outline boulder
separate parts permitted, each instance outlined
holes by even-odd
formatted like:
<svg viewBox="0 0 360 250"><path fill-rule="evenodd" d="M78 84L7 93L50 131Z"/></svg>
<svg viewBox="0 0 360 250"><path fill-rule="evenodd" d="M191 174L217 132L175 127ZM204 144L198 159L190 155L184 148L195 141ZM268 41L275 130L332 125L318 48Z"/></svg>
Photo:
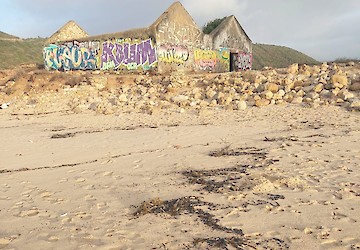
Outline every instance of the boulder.
<svg viewBox="0 0 360 250"><path fill-rule="evenodd" d="M297 64L293 64L289 66L287 70L287 73L290 74L297 74L299 70L299 65Z"/></svg>
<svg viewBox="0 0 360 250"><path fill-rule="evenodd" d="M346 76L338 74L334 74L331 78L331 82L335 88L336 87L337 87L341 89L342 88L348 84L348 80Z"/></svg>
<svg viewBox="0 0 360 250"><path fill-rule="evenodd" d="M270 100L266 99L259 99L255 101L255 106L257 107L261 107L268 106L270 104Z"/></svg>
<svg viewBox="0 0 360 250"><path fill-rule="evenodd" d="M353 91L358 92L360 91L360 82L356 82L352 83L349 87L349 90Z"/></svg>
<svg viewBox="0 0 360 250"><path fill-rule="evenodd" d="M265 91L261 93L261 97L265 99L270 100L272 99L274 95L272 91L266 90L268 91Z"/></svg>
<svg viewBox="0 0 360 250"><path fill-rule="evenodd" d="M301 104L303 101L303 97L298 97L300 96L296 97L290 102L293 104Z"/></svg>
<svg viewBox="0 0 360 250"><path fill-rule="evenodd" d="M271 91L273 93L274 93L278 92L279 88L280 87L276 84L274 83L270 83L266 85L266 90Z"/></svg>
<svg viewBox="0 0 360 250"><path fill-rule="evenodd" d="M127 102L127 100L128 100L126 95L124 94L119 95L119 99L118 97L119 102Z"/></svg>
<svg viewBox="0 0 360 250"><path fill-rule="evenodd" d="M324 85L321 83L317 84L315 87L314 85L313 91L317 93L319 93L324 89Z"/></svg>
<svg viewBox="0 0 360 250"><path fill-rule="evenodd" d="M236 108L239 110L245 110L247 108L247 104L246 101L238 101L236 104Z"/></svg>

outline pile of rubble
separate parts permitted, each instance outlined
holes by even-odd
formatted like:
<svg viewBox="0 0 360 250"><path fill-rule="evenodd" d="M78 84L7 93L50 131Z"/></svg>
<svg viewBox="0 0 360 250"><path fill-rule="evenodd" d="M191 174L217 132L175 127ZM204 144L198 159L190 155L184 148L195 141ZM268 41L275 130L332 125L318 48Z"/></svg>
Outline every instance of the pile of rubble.
<svg viewBox="0 0 360 250"><path fill-rule="evenodd" d="M34 72L22 75L19 79L8 80L0 86L0 103L7 103L16 110L32 107L39 110L68 109L78 113L89 111L105 114L115 114L123 112L136 112L152 114L158 110L166 109L182 111L186 109L201 109L209 107L216 107L231 110L242 110L252 107L261 107L271 105L292 104L316 107L323 105L338 105L350 110L360 110L360 64L340 65L323 63L322 65L312 66L294 64L286 69L267 69L260 71L235 72L219 74L209 74L189 75L177 72L170 75L161 76L157 75L126 76L101 72L51 72L43 73L51 76L41 78ZM21 77L27 86L22 92L15 91L17 83Z"/></svg>

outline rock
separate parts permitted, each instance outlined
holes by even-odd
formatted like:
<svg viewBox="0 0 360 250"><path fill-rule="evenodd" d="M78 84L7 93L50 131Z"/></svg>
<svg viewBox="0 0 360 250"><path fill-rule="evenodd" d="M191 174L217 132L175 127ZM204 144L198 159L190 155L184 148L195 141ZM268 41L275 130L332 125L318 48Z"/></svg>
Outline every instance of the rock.
<svg viewBox="0 0 360 250"><path fill-rule="evenodd" d="M284 90L280 89L278 92L278 95L281 97L285 96L285 94L286 94Z"/></svg>
<svg viewBox="0 0 360 250"><path fill-rule="evenodd" d="M320 96L322 98L331 98L332 93L328 90L325 89L321 91Z"/></svg>
<svg viewBox="0 0 360 250"><path fill-rule="evenodd" d="M105 108L103 112L103 114L108 115L114 114L114 110L110 108Z"/></svg>
<svg viewBox="0 0 360 250"><path fill-rule="evenodd" d="M205 95L206 95L206 98L211 99L215 96L217 92L211 89L207 91Z"/></svg>
<svg viewBox="0 0 360 250"><path fill-rule="evenodd" d="M247 108L247 104L246 101L238 101L236 105L238 110L245 110Z"/></svg>
<svg viewBox="0 0 360 250"><path fill-rule="evenodd" d="M329 67L329 65L325 62L321 65L320 69L321 67L321 71L327 71L327 70Z"/></svg>
<svg viewBox="0 0 360 250"><path fill-rule="evenodd" d="M10 103L3 103L0 108L3 109L7 109L9 107Z"/></svg>
<svg viewBox="0 0 360 250"><path fill-rule="evenodd" d="M310 93L309 92L313 91L314 86L312 85L308 86L306 86L301 89L306 93Z"/></svg>
<svg viewBox="0 0 360 250"><path fill-rule="evenodd" d="M296 97L290 102L293 104L301 104L303 101L303 97Z"/></svg>
<svg viewBox="0 0 360 250"><path fill-rule="evenodd" d="M116 104L118 103L116 98L114 97L108 99L109 103L113 105L114 106L118 105Z"/></svg>
<svg viewBox="0 0 360 250"><path fill-rule="evenodd" d="M186 106L189 102L189 97L184 95L177 95L179 96L175 96L171 98L173 102L177 104L181 107Z"/></svg>
<svg viewBox="0 0 360 250"><path fill-rule="evenodd" d="M11 241L8 239L4 238L0 238L0 249L4 248L9 245Z"/></svg>
<svg viewBox="0 0 360 250"><path fill-rule="evenodd" d="M98 103L94 102L90 104L88 108L89 110L96 111L98 107Z"/></svg>
<svg viewBox="0 0 360 250"><path fill-rule="evenodd" d="M319 94L315 92L311 92L307 94L306 97L309 98L314 99L312 100L319 98Z"/></svg>
<svg viewBox="0 0 360 250"><path fill-rule="evenodd" d="M312 234L313 233L312 229L309 228L305 228L304 231L305 234Z"/></svg>
<svg viewBox="0 0 360 250"><path fill-rule="evenodd" d="M279 86L277 84L273 83L268 83L270 84L266 85L266 90L271 91L273 93L274 93L278 92L279 88Z"/></svg>
<svg viewBox="0 0 360 250"><path fill-rule="evenodd" d="M128 100L126 95L125 94L121 94L118 99L119 99L120 102L127 102L127 100Z"/></svg>
<svg viewBox="0 0 360 250"><path fill-rule="evenodd" d="M225 96L227 97L222 98L220 104L223 105L229 105L233 100L234 99L230 96Z"/></svg>
<svg viewBox="0 0 360 250"><path fill-rule="evenodd" d="M349 88L349 90L353 91L358 92L360 91L360 82L355 82L351 84Z"/></svg>
<svg viewBox="0 0 360 250"><path fill-rule="evenodd" d="M336 74L331 77L331 82L335 88L336 87L337 87L341 89L342 88L345 86L347 86L348 82L348 81L347 77L343 75Z"/></svg>
<svg viewBox="0 0 360 250"><path fill-rule="evenodd" d="M258 107L268 106L270 104L270 100L266 99L259 99L255 101L255 106Z"/></svg>
<svg viewBox="0 0 360 250"><path fill-rule="evenodd" d="M319 93L324 89L324 85L321 83L320 83L316 85L313 89L314 92Z"/></svg>
<svg viewBox="0 0 360 250"><path fill-rule="evenodd" d="M346 66L355 66L355 62L351 61L352 62L348 62L347 61Z"/></svg>
<svg viewBox="0 0 360 250"><path fill-rule="evenodd" d="M289 66L287 70L287 73L290 74L297 74L299 70L299 65L297 64L293 64Z"/></svg>
<svg viewBox="0 0 360 250"><path fill-rule="evenodd" d="M350 107L355 109L360 110L360 100L359 99L355 99L357 100L352 101Z"/></svg>
<svg viewBox="0 0 360 250"><path fill-rule="evenodd" d="M261 93L261 97L267 99L267 100L271 100L272 99L274 95L273 92L272 92L268 90L266 91L265 91Z"/></svg>
<svg viewBox="0 0 360 250"><path fill-rule="evenodd" d="M225 98L225 94L222 92L217 92L215 96L213 96L213 98L219 100Z"/></svg>
<svg viewBox="0 0 360 250"><path fill-rule="evenodd" d="M300 89L296 94L296 96L301 97L302 97L306 94L305 93L303 89Z"/></svg>

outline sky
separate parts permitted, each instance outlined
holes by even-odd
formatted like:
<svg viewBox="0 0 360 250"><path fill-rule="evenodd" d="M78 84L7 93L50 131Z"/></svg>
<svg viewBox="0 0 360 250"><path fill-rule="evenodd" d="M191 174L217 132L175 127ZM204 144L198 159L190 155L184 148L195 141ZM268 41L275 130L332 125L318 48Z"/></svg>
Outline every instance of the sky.
<svg viewBox="0 0 360 250"><path fill-rule="evenodd" d="M231 15L235 15L243 28L254 43L282 45L293 48L321 61L330 61L339 58L360 58L360 0L208 0L183 0L180 1L193 17L199 27L216 18L220 18ZM96 0L63 0L59 1L47 0L0 0L0 31L23 38L38 37L49 37L69 20L74 20L87 32L91 35L95 35L122 31L134 28L146 27L152 24L174 1L170 0L108 0L102 1Z"/></svg>

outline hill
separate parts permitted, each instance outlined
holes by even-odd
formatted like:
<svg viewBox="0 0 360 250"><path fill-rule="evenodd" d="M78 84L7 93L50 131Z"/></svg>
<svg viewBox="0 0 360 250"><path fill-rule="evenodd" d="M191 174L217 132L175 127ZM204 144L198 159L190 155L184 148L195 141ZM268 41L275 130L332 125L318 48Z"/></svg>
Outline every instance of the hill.
<svg viewBox="0 0 360 250"><path fill-rule="evenodd" d="M2 41L1 37L5 34L9 37L14 37L5 33L1 32L0 37L0 69L11 68L21 64L28 64L32 63L43 64L42 49L45 42L45 38L42 38L10 40L10 38L6 38ZM313 65L320 63L312 58L300 52L290 48L282 46L261 44L253 44L253 69L261 69L266 66L277 68L286 67L294 63Z"/></svg>
<svg viewBox="0 0 360 250"><path fill-rule="evenodd" d="M13 40L11 39L19 39L21 38L5 33L6 32L1 32L0 30L0 40L2 39L6 40L9 39Z"/></svg>
<svg viewBox="0 0 360 250"><path fill-rule="evenodd" d="M253 69L261 69L266 66L277 68L283 68L295 63L312 65L320 63L312 58L296 50L283 46L272 45L262 44L253 44Z"/></svg>
<svg viewBox="0 0 360 250"><path fill-rule="evenodd" d="M10 40L0 40L0 69L12 68L21 64L27 64L36 63L41 64L43 63L42 54L42 50L45 39L41 38L34 38L36 39Z"/></svg>

